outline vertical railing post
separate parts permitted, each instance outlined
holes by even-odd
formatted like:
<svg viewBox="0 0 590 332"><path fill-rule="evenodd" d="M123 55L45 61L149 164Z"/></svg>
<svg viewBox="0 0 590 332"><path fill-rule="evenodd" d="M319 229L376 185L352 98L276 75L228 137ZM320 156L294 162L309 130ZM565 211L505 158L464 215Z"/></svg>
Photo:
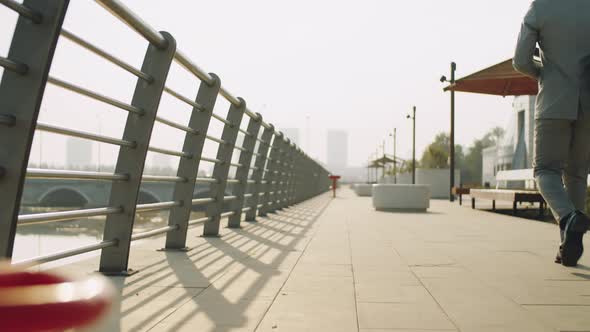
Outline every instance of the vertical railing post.
<svg viewBox="0 0 590 332"><path fill-rule="evenodd" d="M273 161L275 168L275 175L276 173L274 188L274 194L271 201L267 212L273 213L280 208L280 202L282 198L284 188L284 184L286 180L285 163L287 154L286 150L289 143L288 139L284 136L279 140L278 149L278 153L276 157Z"/></svg>
<svg viewBox="0 0 590 332"><path fill-rule="evenodd" d="M0 85L0 258L12 258L14 242L27 167L38 116L54 53L68 5L70 0L25 0L22 4L36 14L38 19L32 20L23 16L19 16L14 32L7 59L16 64L17 70L4 69Z"/></svg>
<svg viewBox="0 0 590 332"><path fill-rule="evenodd" d="M199 107L193 108L188 127L194 130L194 133L188 132L186 134L182 151L193 156L191 159L185 158L181 158L176 176L186 179L188 181L176 183L174 190L173 197L173 201L183 201L182 205L171 209L170 213L169 222L169 226L176 226L176 229L167 233L165 250L172 250L187 251L186 241L192 207L192 201L194 192L203 149L212 114L220 88L220 80L215 74L210 74L215 80L211 85L202 80L195 102Z"/></svg>
<svg viewBox="0 0 590 332"><path fill-rule="evenodd" d="M236 171L236 178L240 183L236 186L235 186L232 194L238 198L232 203L235 214L229 217L228 226L230 228L240 228L240 224L242 215L242 210L244 206L244 196L248 187L248 176L250 172L252 159L262 121L262 116L258 114L258 118L250 118L247 129L248 134L244 138L242 146L243 150L240 154L239 162L237 162L243 166Z"/></svg>
<svg viewBox="0 0 590 332"><path fill-rule="evenodd" d="M283 134L279 132L276 133L271 147L265 172L266 190L262 200L263 205L259 211L259 216L265 216L271 211L271 207L274 203L278 189L278 185L277 184L279 180L278 171L278 165L277 161L280 156L280 149L283 138Z"/></svg>
<svg viewBox="0 0 590 332"><path fill-rule="evenodd" d="M290 195L290 188L292 179L293 171L293 143L287 141L283 148L284 150L283 157L281 161L282 169L284 174L282 177L282 182L281 186L282 190L278 204L277 208L282 209L286 208L289 204L288 203Z"/></svg>
<svg viewBox="0 0 590 332"><path fill-rule="evenodd" d="M295 197L297 188L297 184L299 181L299 163L300 159L299 154L299 147L294 144L291 148L291 177L289 181L289 194L287 197L286 207L295 204Z"/></svg>
<svg viewBox="0 0 590 332"><path fill-rule="evenodd" d="M238 106L231 104L226 120L230 123L225 125L223 131L221 139L227 144L220 144L217 153L217 159L222 162L214 164L213 176L218 182L211 185L211 196L215 201L207 206L207 214L210 218L204 225L203 236L209 237L218 236L221 217L221 213L223 212L225 191L227 184L231 160L233 155L234 149L243 115L246 109L246 103L243 99L239 98L240 102Z"/></svg>
<svg viewBox="0 0 590 332"><path fill-rule="evenodd" d="M123 209L122 213L109 215L106 220L104 231L104 240L117 240L117 246L102 249L100 261L100 272L109 275L128 275L137 271L128 270L129 254L139 190L152 131L168 73L176 51L176 43L173 37L165 32L161 32L168 42L168 46L163 50L151 44L148 47L141 70L152 77L153 81L147 82L142 79L138 79L131 104L142 110L142 114L129 113L123 135L124 140L135 142L135 147L120 147L115 173L129 175L129 180L114 182L110 192L109 206L119 206Z"/></svg>
<svg viewBox="0 0 590 332"><path fill-rule="evenodd" d="M260 200L260 194L263 193L265 188L267 188L266 184L262 183L267 163L267 158L272 138L275 130L272 125L268 127L265 127L260 138L260 142L258 146L257 156L254 164L255 168L252 175L252 179L254 182L251 192L252 196L248 202L248 206L250 210L246 212L245 221L255 221L257 215L259 202L264 201L264 199Z"/></svg>

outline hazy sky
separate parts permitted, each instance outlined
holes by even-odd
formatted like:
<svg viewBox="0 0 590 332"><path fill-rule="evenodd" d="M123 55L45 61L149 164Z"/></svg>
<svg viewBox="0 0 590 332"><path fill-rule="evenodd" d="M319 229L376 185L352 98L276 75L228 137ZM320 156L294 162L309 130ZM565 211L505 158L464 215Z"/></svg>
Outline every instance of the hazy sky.
<svg viewBox="0 0 590 332"><path fill-rule="evenodd" d="M313 156L326 160L326 130L332 128L349 130L349 165L361 165L387 137L387 150L392 150L391 139L386 136L394 127L398 127L398 151L404 156L411 156L411 123L405 117L413 105L417 106L417 148L420 153L436 134L449 129L449 95L443 92L439 77L448 74L450 61L457 61L459 77L511 57L521 21L531 0L355 0L304 0L292 1L262 0L166 0L126 0L126 4L157 29L168 31L175 37L180 48L202 67L219 75L223 84L235 95L245 98L250 108L263 114L266 120L280 128L302 127L301 139L303 147ZM91 0L72 0L64 27L140 68L146 45L144 40ZM125 101L130 101L134 86L134 77L67 41L60 41L51 75L88 87ZM121 135L126 113L54 87L48 87L40 121L116 136ZM511 108L512 98L457 94L456 137L458 143L468 145L492 127L505 125ZM63 162L63 139L44 133L42 152L37 136L32 161ZM192 99L196 93L198 81L175 65L169 77L169 85ZM0 5L0 54L7 55L16 15ZM162 102L160 115L179 121L187 121L189 108L167 96ZM153 145L181 149L182 133L157 126ZM100 154L103 162L113 158L117 151L104 145ZM305 129L308 115L311 143L307 147ZM224 100L215 111L224 114L228 106ZM212 129L218 133L221 126Z"/></svg>

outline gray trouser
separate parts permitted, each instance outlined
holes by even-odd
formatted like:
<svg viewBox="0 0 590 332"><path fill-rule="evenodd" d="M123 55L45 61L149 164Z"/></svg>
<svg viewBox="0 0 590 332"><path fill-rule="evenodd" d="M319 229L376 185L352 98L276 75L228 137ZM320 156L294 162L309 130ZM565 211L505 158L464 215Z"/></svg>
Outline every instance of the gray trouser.
<svg viewBox="0 0 590 332"><path fill-rule="evenodd" d="M535 125L534 172L535 177L539 190L547 202L555 217L558 221L575 210L586 211L587 181L590 165L590 116L580 111L578 120L548 119L537 119Z"/></svg>

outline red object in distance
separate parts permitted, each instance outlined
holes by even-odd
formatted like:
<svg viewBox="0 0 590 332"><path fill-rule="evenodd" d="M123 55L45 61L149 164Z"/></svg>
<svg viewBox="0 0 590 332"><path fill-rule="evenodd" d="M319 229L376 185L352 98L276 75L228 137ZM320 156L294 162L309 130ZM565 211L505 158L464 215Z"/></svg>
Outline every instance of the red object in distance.
<svg viewBox="0 0 590 332"><path fill-rule="evenodd" d="M328 177L332 180L333 184L332 183L333 194L334 199L336 197L337 181L342 177L340 176L332 175Z"/></svg>

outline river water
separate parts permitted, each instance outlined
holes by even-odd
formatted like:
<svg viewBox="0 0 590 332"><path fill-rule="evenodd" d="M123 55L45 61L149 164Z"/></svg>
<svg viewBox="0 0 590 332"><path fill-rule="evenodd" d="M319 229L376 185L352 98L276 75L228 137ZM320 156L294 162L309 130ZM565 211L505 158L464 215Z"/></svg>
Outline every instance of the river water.
<svg viewBox="0 0 590 332"><path fill-rule="evenodd" d="M18 224L13 255L13 262L19 261L101 242L103 237L105 217L96 217L69 221L33 224ZM134 233L147 231L167 225L169 211L149 212L137 214L134 226ZM57 266L99 255L101 251L97 251L64 259L54 263L44 264L44 268ZM26 208L20 213L24 214L56 211L56 209L46 208ZM200 218L204 213L192 213L191 218Z"/></svg>

